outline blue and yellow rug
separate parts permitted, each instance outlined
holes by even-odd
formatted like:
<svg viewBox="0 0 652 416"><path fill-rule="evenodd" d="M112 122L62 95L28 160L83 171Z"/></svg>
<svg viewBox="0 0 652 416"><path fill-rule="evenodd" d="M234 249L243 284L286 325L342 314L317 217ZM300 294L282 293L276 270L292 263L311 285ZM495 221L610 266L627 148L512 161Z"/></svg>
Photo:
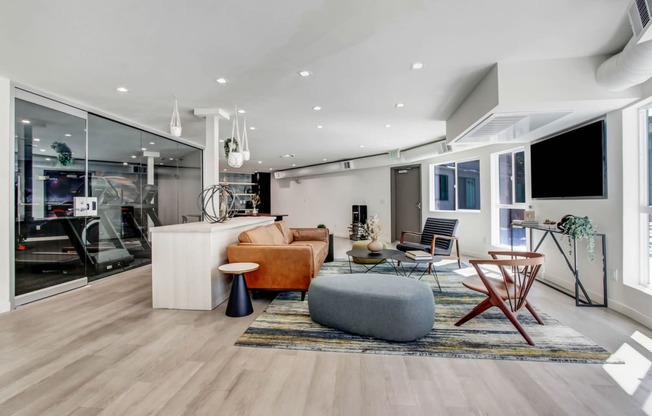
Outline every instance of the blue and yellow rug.
<svg viewBox="0 0 652 416"><path fill-rule="evenodd" d="M442 289L439 293L433 275L424 275L421 280L431 285L436 304L436 317L434 327L426 337L408 343L390 342L351 334L314 323L310 318L307 301L301 302L299 293L289 292L280 293L239 339L235 344L240 346L338 352L486 359L587 363L601 363L618 361L609 359L610 353L576 331L564 325L545 313L540 313L546 325L539 325L526 310L518 318L537 345L531 347L497 308L493 308L459 327L454 326L455 322L481 301L484 296L464 288L460 283L464 275L473 272L468 268L458 269L456 263L436 267ZM336 261L323 265L320 275L349 273L348 261ZM393 273L393 269L388 265L379 265L373 272ZM363 266L353 264L354 272L364 271Z"/></svg>

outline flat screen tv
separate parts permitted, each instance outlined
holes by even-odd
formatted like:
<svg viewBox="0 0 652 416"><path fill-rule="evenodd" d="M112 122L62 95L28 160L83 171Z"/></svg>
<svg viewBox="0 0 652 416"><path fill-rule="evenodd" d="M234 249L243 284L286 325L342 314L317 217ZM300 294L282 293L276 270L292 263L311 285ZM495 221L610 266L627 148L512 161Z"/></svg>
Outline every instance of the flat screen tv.
<svg viewBox="0 0 652 416"><path fill-rule="evenodd" d="M532 198L547 198L551 199L572 198L578 199L591 198L607 198L606 136L604 119L563 133L553 137L532 144L530 153L531 187Z"/></svg>

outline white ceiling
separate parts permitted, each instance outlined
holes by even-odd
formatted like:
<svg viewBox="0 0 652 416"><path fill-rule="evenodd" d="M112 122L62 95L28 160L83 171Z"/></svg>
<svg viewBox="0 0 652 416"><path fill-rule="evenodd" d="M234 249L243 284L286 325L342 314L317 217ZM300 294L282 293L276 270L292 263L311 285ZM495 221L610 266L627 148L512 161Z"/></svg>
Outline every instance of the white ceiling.
<svg viewBox="0 0 652 416"><path fill-rule="evenodd" d="M632 35L625 13L630 0L557 0L535 1L511 0L275 0L196 0L191 2L160 0L63 1L39 0L3 1L0 10L0 74L13 81L161 131L168 131L174 96L178 95L185 140L203 142L204 120L193 116L194 108L221 108L231 112L234 105L246 110L247 124L257 128L249 133L253 161L241 170L274 170L363 156L428 143L445 135L445 121L495 63L590 56L618 53ZM231 127L226 121L221 124L220 138L230 137ZM301 79L296 71L309 69L314 76ZM418 71L409 68L417 60L426 66ZM224 76L230 82L221 86L214 80ZM115 91L118 85L130 88L128 94ZM281 159L279 155L293 153L295 158ZM397 102L406 103L404 108L394 108ZM324 109L318 112L311 109L316 104Z"/></svg>

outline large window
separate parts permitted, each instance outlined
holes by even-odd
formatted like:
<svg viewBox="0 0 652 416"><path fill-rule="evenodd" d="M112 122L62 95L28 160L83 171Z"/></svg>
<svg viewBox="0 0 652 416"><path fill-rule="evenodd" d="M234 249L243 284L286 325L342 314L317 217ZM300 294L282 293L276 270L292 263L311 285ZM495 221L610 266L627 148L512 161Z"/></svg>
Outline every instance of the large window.
<svg viewBox="0 0 652 416"><path fill-rule="evenodd" d="M480 164L479 160L473 160L458 163L452 162L433 166L433 177L432 210L446 210L450 211L459 210L480 210Z"/></svg>
<svg viewBox="0 0 652 416"><path fill-rule="evenodd" d="M526 234L524 229L511 229L511 222L517 219L522 220L524 216L526 199L525 170L525 152L520 149L494 155L495 167L494 171L497 175L497 191L495 195L497 218L495 222L494 245L525 248L526 244Z"/></svg>
<svg viewBox="0 0 652 416"><path fill-rule="evenodd" d="M652 271L652 109L648 109L647 113L645 130L647 134L644 139L646 151L644 153L645 160L643 165L646 172L642 176L647 183L642 187L643 193L641 196L643 210L645 211L644 219L641 225L642 233L645 237L642 252L646 253L644 262L642 265L642 270L640 282L641 284L649 286L652 281L651 277Z"/></svg>

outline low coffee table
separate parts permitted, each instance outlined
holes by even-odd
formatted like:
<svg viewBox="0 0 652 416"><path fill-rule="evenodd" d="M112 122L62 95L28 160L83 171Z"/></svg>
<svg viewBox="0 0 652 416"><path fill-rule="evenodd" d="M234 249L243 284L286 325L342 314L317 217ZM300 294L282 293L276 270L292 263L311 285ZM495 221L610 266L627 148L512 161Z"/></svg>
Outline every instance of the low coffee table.
<svg viewBox="0 0 652 416"><path fill-rule="evenodd" d="M441 260L439 257L434 256L430 259L426 260L417 260L409 257L403 252L399 252L398 254L394 255L392 259L400 263L402 272L404 276L409 277L413 274L419 265L419 264L423 264L427 265L430 263L437 262ZM433 265L431 268L436 281L440 292L441 292L441 288L435 266ZM407 274L403 263L415 263L411 270ZM418 279L419 281L425 275L428 270L427 267L421 274Z"/></svg>
<svg viewBox="0 0 652 416"><path fill-rule="evenodd" d="M366 249L355 249L345 252L348 256L350 272L353 273L352 269L351 260L352 257L373 260L380 260L376 263L371 263L371 268L366 264L357 263L365 267L366 271L363 273L367 273L371 271L380 264L386 263L392 266L397 275L400 274L393 261L393 257L401 253L400 251L392 249L384 249L378 252L371 252Z"/></svg>

